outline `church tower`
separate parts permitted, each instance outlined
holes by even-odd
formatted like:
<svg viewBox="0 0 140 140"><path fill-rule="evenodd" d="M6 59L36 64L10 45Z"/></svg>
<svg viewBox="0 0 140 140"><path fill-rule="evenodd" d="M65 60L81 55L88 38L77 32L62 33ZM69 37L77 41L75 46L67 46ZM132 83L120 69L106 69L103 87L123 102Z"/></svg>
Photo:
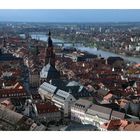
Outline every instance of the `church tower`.
<svg viewBox="0 0 140 140"><path fill-rule="evenodd" d="M2 44L0 46L0 54L4 53L6 49L7 41L6 43L6 38L4 36L2 39Z"/></svg>
<svg viewBox="0 0 140 140"><path fill-rule="evenodd" d="M53 45L51 37L51 33L49 30L48 39L48 45L46 49L45 64L45 65L42 69L40 73L40 83L46 82L50 82L48 81L55 79L59 79L60 77L60 73L56 70L55 65L55 54L53 50Z"/></svg>
<svg viewBox="0 0 140 140"><path fill-rule="evenodd" d="M51 66L54 67L55 67L55 54L53 48L53 43L51 37L51 33L49 30L48 39L48 47L46 49L45 64L46 66L49 62Z"/></svg>
<svg viewBox="0 0 140 140"><path fill-rule="evenodd" d="M6 38L4 36L3 41L3 48L6 48Z"/></svg>

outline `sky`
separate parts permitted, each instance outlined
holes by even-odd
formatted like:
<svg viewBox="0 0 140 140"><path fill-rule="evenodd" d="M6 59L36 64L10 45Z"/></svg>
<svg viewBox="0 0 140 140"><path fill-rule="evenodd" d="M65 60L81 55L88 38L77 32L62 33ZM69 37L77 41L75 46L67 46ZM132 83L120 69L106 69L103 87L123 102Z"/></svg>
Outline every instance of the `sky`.
<svg viewBox="0 0 140 140"><path fill-rule="evenodd" d="M18 10L16 9L12 10L8 10L4 9L6 10L0 10L0 21L5 21L32 22L139 22L140 20L140 9L123 10L115 9L102 10L100 9L80 9L76 10L72 9L67 10L55 9L48 10L38 9L34 10L34 9L27 10L29 9L23 10Z"/></svg>

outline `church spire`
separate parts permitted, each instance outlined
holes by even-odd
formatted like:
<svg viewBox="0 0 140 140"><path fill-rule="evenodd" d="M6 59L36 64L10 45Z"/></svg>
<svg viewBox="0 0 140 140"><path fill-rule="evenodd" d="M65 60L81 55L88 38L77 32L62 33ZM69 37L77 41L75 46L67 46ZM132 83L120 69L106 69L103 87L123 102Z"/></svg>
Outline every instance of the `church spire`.
<svg viewBox="0 0 140 140"><path fill-rule="evenodd" d="M48 47L52 47L53 46L51 37L51 33L49 29L48 38Z"/></svg>
<svg viewBox="0 0 140 140"><path fill-rule="evenodd" d="M6 38L4 36L3 41L3 48L6 48Z"/></svg>
<svg viewBox="0 0 140 140"><path fill-rule="evenodd" d="M51 33L49 29L49 33L48 36L51 36Z"/></svg>
<svg viewBox="0 0 140 140"><path fill-rule="evenodd" d="M46 49L46 54L45 61L45 65L49 64L48 63L52 66L55 67L55 53L53 51L53 43L51 37L51 33L49 29L48 38L48 47Z"/></svg>

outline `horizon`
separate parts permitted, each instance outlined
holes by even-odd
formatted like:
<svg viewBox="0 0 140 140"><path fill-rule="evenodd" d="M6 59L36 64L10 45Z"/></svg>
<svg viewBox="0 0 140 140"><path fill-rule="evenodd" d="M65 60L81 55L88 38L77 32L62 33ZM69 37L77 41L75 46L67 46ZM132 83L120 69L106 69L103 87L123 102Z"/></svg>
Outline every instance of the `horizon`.
<svg viewBox="0 0 140 140"><path fill-rule="evenodd" d="M94 10L96 9L26 9L22 10L18 9L6 9L4 10L0 10L0 22L27 22L46 23L115 23L136 22L140 22L140 9L98 9Z"/></svg>

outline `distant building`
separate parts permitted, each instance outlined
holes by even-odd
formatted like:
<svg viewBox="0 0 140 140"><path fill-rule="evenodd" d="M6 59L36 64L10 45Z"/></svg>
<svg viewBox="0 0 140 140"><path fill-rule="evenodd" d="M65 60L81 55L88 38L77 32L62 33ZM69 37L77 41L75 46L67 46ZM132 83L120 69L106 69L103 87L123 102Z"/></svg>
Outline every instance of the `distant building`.
<svg viewBox="0 0 140 140"><path fill-rule="evenodd" d="M97 55L92 54L82 53L81 53L74 52L70 54L66 54L65 57L71 58L73 62L87 61L90 61L98 57L97 56Z"/></svg>

